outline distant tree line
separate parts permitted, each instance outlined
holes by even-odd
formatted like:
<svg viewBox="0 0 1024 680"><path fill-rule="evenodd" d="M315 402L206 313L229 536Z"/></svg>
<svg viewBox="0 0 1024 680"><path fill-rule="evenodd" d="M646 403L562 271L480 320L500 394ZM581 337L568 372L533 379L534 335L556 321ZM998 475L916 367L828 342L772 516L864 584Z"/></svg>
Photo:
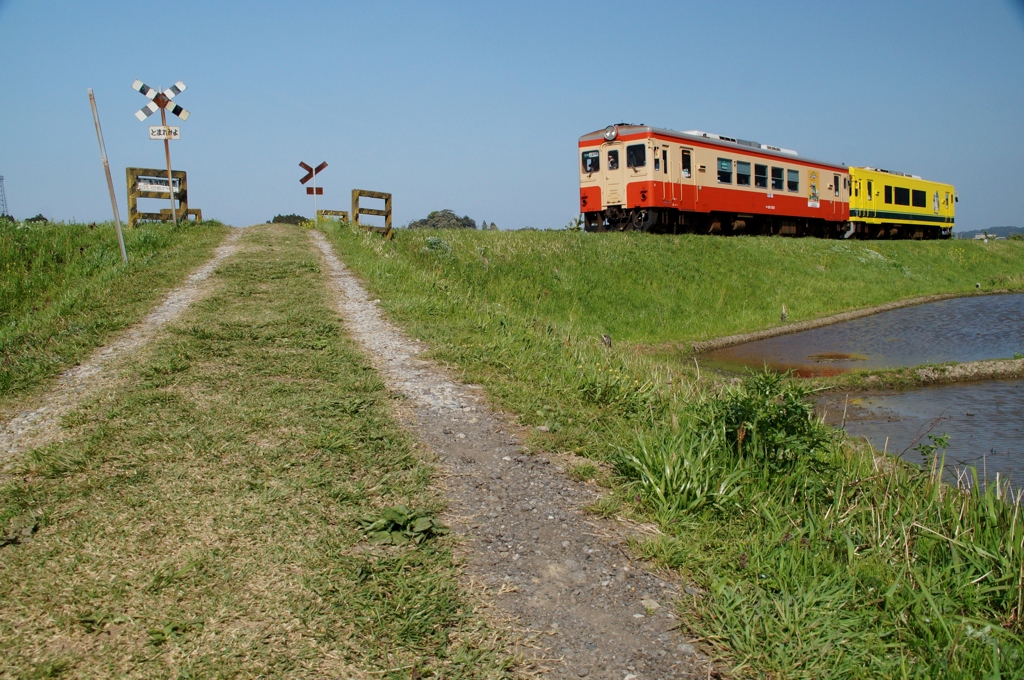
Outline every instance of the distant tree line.
<svg viewBox="0 0 1024 680"><path fill-rule="evenodd" d="M269 223L298 225L310 221L309 219L297 214L283 215L278 214Z"/></svg>
<svg viewBox="0 0 1024 680"><path fill-rule="evenodd" d="M478 229L477 222L468 216L459 217L449 208L431 212L426 218L409 222L408 229ZM497 230L497 226L493 222L489 224L485 219L480 225L481 229Z"/></svg>

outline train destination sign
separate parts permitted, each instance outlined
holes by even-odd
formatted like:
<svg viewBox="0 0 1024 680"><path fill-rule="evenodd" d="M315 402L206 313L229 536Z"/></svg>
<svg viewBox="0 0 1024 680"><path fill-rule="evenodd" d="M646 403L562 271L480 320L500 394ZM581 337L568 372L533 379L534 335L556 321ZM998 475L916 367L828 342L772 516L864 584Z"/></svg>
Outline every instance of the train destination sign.
<svg viewBox="0 0 1024 680"><path fill-rule="evenodd" d="M180 126L149 126L149 138L153 140L180 140Z"/></svg>

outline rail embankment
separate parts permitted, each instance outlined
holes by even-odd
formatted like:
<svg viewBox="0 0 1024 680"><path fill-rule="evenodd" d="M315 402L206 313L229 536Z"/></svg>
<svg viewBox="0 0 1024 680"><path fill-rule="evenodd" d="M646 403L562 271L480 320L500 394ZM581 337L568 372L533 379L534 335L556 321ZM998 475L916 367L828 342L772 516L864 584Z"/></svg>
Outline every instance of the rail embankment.
<svg viewBox="0 0 1024 680"><path fill-rule="evenodd" d="M685 362L643 348L751 332L780 324L782 304L795 322L921 296L1023 288L1024 244L1012 243L839 242L783 239L650 238L643 235L550 233L399 232L391 243L338 225L328 233L344 262L362 277L389 316L431 347L430 355L488 391L491 399L534 428L532 446L591 458L571 472L606 488L593 512L654 521L661 533L633 548L692 583L678 612L686 629L739 674L785 677L981 676L1024 665L1024 528L1005 487L972 483L958 490L939 481L943 441L927 443L924 452L935 469L905 466L839 438L814 419L803 388L769 375L753 376L739 385L722 385Z"/></svg>
<svg viewBox="0 0 1024 680"><path fill-rule="evenodd" d="M78 362L117 333L140 320L159 299L208 258L229 229L218 222L168 224L146 223L124 232L129 264L122 264L113 224L15 223L0 221L0 356L0 413L8 414L14 400Z"/></svg>

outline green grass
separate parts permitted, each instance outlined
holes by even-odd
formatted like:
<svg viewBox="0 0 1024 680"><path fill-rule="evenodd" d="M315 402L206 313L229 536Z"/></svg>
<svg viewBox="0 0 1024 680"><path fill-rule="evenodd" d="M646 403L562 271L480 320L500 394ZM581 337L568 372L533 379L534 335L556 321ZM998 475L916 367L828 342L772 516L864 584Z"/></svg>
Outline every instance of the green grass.
<svg viewBox="0 0 1024 680"><path fill-rule="evenodd" d="M228 230L217 222L169 224L145 223L124 233L130 264L122 264L113 224L31 224L0 221L0 401L35 387L48 378L82 360L91 350L109 340L113 334L138 321L163 294L179 283L189 271L207 259Z"/></svg>
<svg viewBox="0 0 1024 680"><path fill-rule="evenodd" d="M346 264L363 277L384 308L413 335L430 343L432 356L486 388L493 399L529 425L547 425L549 433L534 432L533 447L566 450L612 464L619 473L614 493L592 509L598 514L635 513L662 526L661 538L635 547L709 591L680 612L688 629L705 639L739 675L787 677L1019 677L1023 667L1021 618L1022 532L1019 519L995 488L958 491L938 484L928 472L877 460L849 442L834 441L810 416L798 388L765 375L740 387L724 388L675 359L637 349L637 345L686 342L777 325L782 302L796 321L927 294L1022 287L1023 248L1019 243L907 242L864 243L762 238L653 237L640 234L398 232L393 243L334 224L328 233ZM602 345L598 333L610 333L617 341L611 349ZM593 471L573 470L580 479Z"/></svg>
<svg viewBox="0 0 1024 680"><path fill-rule="evenodd" d="M979 282L983 290L1024 288L1024 246L1007 240L987 244L957 241L834 241L775 238L711 238L693 235L652 237L642 233L604 234L559 231L526 232L398 230L394 249L400 261L388 264L391 270L407 267L430 273L453 292L467 290L479 301L501 305L591 334L609 333L615 341L650 343L696 341L779 325L782 304L786 304L790 323L921 295L974 292Z"/></svg>
<svg viewBox="0 0 1024 680"><path fill-rule="evenodd" d="M25 536L21 542L0 548L0 676L9 677L500 677L506 673L496 640L458 586L449 537L418 525L442 510L442 500L430 488L432 471L390 416L390 397L379 377L343 333L331 303L318 255L301 228L268 225L245 232L241 250L213 274L213 291L127 369L122 386L67 416L68 439L27 453L0 480L0 531ZM418 546L374 545L365 539L364 522L402 504L411 510Z"/></svg>

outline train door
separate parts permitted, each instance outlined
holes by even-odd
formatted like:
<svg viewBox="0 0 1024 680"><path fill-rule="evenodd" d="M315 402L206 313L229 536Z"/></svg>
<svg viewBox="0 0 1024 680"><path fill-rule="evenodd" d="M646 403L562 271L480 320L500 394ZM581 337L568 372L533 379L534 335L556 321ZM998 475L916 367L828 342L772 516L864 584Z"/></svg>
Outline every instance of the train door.
<svg viewBox="0 0 1024 680"><path fill-rule="evenodd" d="M696 186L693 148L682 147L680 154L681 161L679 172L679 186L680 190L678 206L682 210L696 210L697 191Z"/></svg>
<svg viewBox="0 0 1024 680"><path fill-rule="evenodd" d="M667 174L668 189L665 198L671 202L672 207L677 207L681 199L681 165L679 157L676 153L669 145L665 147L666 152L665 159Z"/></svg>
<svg viewBox="0 0 1024 680"><path fill-rule="evenodd" d="M606 192L605 207L613 205L620 205L624 203L622 191L623 179L623 145L620 141L605 145L606 152L605 165L605 186Z"/></svg>

